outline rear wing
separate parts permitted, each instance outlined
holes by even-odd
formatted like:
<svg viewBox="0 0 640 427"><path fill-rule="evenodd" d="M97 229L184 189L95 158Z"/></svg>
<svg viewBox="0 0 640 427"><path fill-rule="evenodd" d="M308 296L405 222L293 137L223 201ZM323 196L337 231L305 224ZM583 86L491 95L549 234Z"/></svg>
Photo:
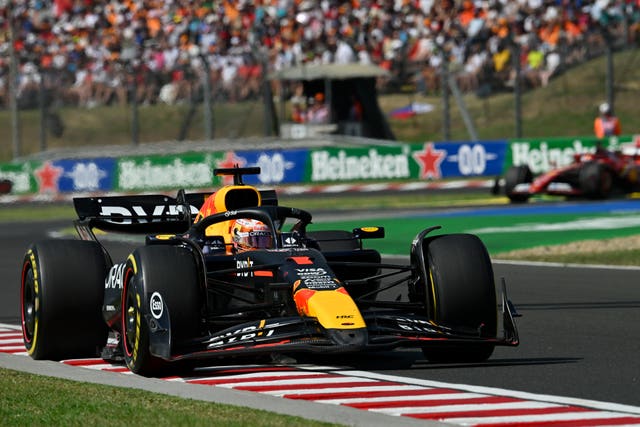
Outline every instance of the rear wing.
<svg viewBox="0 0 640 427"><path fill-rule="evenodd" d="M192 224L195 217L207 198L214 193L187 193L180 189L176 198L165 195L140 195L96 197L80 197L72 199L78 217L76 227L133 233L177 233L186 232ZM259 190L263 205L277 205L277 196L275 190Z"/></svg>

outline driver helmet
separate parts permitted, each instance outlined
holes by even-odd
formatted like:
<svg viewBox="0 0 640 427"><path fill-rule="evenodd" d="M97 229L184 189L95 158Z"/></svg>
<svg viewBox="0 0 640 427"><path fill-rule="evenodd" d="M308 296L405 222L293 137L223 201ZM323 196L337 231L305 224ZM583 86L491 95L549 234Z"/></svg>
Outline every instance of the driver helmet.
<svg viewBox="0 0 640 427"><path fill-rule="evenodd" d="M600 114L607 115L611 113L611 108L609 104L610 103L605 102L603 103L601 103L599 107Z"/></svg>
<svg viewBox="0 0 640 427"><path fill-rule="evenodd" d="M236 220L232 228L232 238L235 249L239 251L243 251L257 249L271 248L273 243L273 237L271 231L267 225L260 221L252 219L241 218Z"/></svg>

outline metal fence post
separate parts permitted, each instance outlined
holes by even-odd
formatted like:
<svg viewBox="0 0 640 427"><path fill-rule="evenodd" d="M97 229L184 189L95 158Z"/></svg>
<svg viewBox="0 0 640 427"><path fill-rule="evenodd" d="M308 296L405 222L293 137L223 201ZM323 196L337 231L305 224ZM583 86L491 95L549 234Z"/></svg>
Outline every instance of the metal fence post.
<svg viewBox="0 0 640 427"><path fill-rule="evenodd" d="M46 151L47 147L47 122L48 116L47 103L45 89L45 81L43 69L40 67L38 67L39 77L40 75L39 92L38 101L39 105L40 115L40 151L42 152Z"/></svg>
<svg viewBox="0 0 640 427"><path fill-rule="evenodd" d="M449 89L448 85L449 75L448 59L445 53L444 49L441 49L442 60L441 69L441 86L443 106L443 137L444 141L450 141L450 117L449 94Z"/></svg>
<svg viewBox="0 0 640 427"><path fill-rule="evenodd" d="M213 139L213 120L211 108L212 108L211 96L211 80L209 62L204 54L200 54L200 60L201 58L204 73L203 76L203 108L204 132L206 141L209 142Z"/></svg>
<svg viewBox="0 0 640 427"><path fill-rule="evenodd" d="M521 76L520 51L520 46L516 41L512 41L513 64L515 72L514 85L514 98L515 134L516 138L522 138L522 109L521 94L522 90L521 83Z"/></svg>

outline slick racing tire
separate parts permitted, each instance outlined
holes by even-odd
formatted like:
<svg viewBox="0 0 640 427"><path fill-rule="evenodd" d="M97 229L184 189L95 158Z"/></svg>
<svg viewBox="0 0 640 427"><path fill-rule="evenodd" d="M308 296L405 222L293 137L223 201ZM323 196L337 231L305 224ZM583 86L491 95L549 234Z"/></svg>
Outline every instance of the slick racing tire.
<svg viewBox="0 0 640 427"><path fill-rule="evenodd" d="M178 344L199 335L201 298L199 291L199 272L193 253L186 248L164 245L153 245L138 248L128 257L125 268L122 298L122 345L126 364L132 372L145 376L158 376L179 368L185 368L181 364L173 363L152 354L150 347L150 322L153 317L152 301L164 303L169 312L171 351Z"/></svg>
<svg viewBox="0 0 640 427"><path fill-rule="evenodd" d="M452 234L431 237L428 241L427 260L429 275L427 295L427 307L430 307L430 316L438 324L473 333L479 332L482 338L495 338L497 331L497 309L494 279L491 261L484 245L477 236L469 234ZM423 347L423 353L428 360L434 362L479 362L488 359L493 352L495 344L482 342L478 343L436 343Z"/></svg>
<svg viewBox="0 0 640 427"><path fill-rule="evenodd" d="M613 183L613 177L610 171L603 165L597 162L587 162L581 168L579 174L579 184L582 191L585 196L592 199L599 199L606 198L611 194Z"/></svg>
<svg viewBox="0 0 640 427"><path fill-rule="evenodd" d="M23 338L27 352L34 359L60 360L67 358L96 357L107 341L108 328L102 316L102 306L104 295L104 281L112 264L98 242L75 240L49 240L34 244L26 252L22 266L20 295Z"/></svg>
<svg viewBox="0 0 640 427"><path fill-rule="evenodd" d="M529 194L513 194L512 192L517 185L524 183L531 183L533 180L533 175L530 169L527 165L520 165L518 166L513 166L508 169L505 175L505 193L512 203L521 203L525 202L530 198Z"/></svg>

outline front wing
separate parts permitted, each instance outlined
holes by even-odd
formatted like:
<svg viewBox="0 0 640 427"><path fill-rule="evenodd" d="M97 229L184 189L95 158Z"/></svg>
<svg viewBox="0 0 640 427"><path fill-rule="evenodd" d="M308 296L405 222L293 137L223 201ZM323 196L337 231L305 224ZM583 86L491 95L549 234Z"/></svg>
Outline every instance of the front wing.
<svg viewBox="0 0 640 427"><path fill-rule="evenodd" d="M154 319L150 324L150 347L151 353L166 360L175 361L180 360L217 358L235 356L293 352L316 353L353 353L367 351L387 350L399 347L427 347L431 344L446 342L453 343L485 343L504 346L516 346L520 343L514 319L514 310L503 291L501 321L502 331L495 337L483 337L481 331L456 329L443 325L439 325L422 316L397 310L363 311L363 316L367 326L366 331L359 331L365 338L361 341L356 340L357 344L339 343L328 336L315 319L302 317L288 317L267 319L256 322L243 323L208 336L184 343L176 343L173 354L171 350L171 336L168 317L164 315L161 319Z"/></svg>

